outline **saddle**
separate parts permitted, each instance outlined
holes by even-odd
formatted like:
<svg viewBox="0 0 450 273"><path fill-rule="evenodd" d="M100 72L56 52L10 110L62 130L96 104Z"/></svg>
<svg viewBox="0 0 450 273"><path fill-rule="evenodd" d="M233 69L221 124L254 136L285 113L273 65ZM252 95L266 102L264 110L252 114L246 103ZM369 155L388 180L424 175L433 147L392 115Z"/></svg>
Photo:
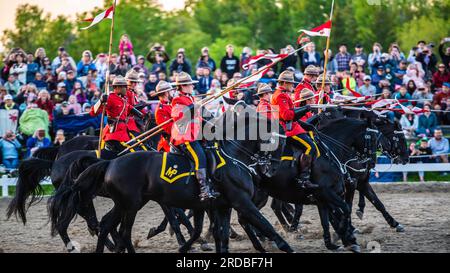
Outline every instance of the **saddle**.
<svg viewBox="0 0 450 273"><path fill-rule="evenodd" d="M194 166L194 162L192 162L188 156L178 150L174 150L174 152L168 153L163 154L161 171L160 178L169 183L174 183L180 180L180 179L188 177L185 183L189 183L189 179L191 176L195 176ZM207 167L208 175L211 179L216 173L216 171L225 166L226 162L219 150L217 145L213 144L204 147L207 160Z"/></svg>

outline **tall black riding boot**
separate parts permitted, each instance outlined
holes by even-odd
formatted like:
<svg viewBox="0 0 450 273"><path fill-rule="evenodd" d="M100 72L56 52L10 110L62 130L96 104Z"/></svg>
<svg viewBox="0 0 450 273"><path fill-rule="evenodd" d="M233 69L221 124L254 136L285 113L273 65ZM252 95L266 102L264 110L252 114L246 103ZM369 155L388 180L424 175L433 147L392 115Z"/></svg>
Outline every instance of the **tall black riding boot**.
<svg viewBox="0 0 450 273"><path fill-rule="evenodd" d="M319 188L319 185L313 184L310 180L311 167L312 161L312 157L305 154L302 154L301 158L300 159L300 173L297 179L298 182L301 187L306 189L309 190L314 190Z"/></svg>
<svg viewBox="0 0 450 273"><path fill-rule="evenodd" d="M197 172L197 179L200 185L200 192L201 192L199 196L201 201L206 201L210 199L214 199L218 197L220 194L211 189L211 188L208 182L207 176L206 169L199 169Z"/></svg>

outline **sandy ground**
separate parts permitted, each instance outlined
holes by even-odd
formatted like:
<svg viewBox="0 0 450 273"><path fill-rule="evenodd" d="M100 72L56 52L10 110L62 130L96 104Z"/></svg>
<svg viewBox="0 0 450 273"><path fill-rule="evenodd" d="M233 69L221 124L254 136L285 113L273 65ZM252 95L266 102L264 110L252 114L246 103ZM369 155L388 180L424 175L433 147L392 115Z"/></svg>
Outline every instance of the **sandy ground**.
<svg viewBox="0 0 450 273"><path fill-rule="evenodd" d="M450 183L429 183L425 184L402 184L374 185L376 191L393 217L405 227L406 233L397 233L389 227L382 216L371 204L367 204L364 220L360 220L353 214L354 225L363 232L357 238L364 252L368 252L368 246L379 247L379 251L384 252L450 252ZM45 200L28 211L28 223L25 227L14 219L6 220L4 214L10 199L0 199L0 252L48 252L57 253L66 252L62 242L59 237L51 238L45 202ZM133 238L137 252L154 253L163 252L176 253L178 247L175 238L170 236L167 231L150 240L146 240L147 233L150 227L158 225L163 218L163 214L160 208L154 203L149 203L138 215L133 231ZM297 252L328 252L324 246L317 209L312 206L305 207L301 223L301 232L305 239L299 239L299 234L286 234L281 228L269 206L263 208L263 213ZM69 229L69 234L80 247L82 252L92 252L95 248L96 238L90 236L84 222L79 216ZM230 240L230 252L255 252L249 240L245 238L241 240ZM109 199L96 198L95 205L100 216L113 206ZM233 214L232 226L238 233L244 234ZM269 245L268 251L278 251ZM193 252L200 252L197 244Z"/></svg>

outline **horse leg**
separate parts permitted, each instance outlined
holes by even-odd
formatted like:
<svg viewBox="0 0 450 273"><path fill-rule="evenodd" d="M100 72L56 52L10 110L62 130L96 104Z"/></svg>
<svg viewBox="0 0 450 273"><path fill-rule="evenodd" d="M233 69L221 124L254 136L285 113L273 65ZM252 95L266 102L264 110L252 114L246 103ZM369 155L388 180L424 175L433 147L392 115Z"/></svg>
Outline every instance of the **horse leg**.
<svg viewBox="0 0 450 273"><path fill-rule="evenodd" d="M179 223L176 218L174 214L174 210L171 208L164 205L160 205L163 210L166 217L172 228L175 233L179 246L185 245L186 241L182 233L181 232Z"/></svg>
<svg viewBox="0 0 450 273"><path fill-rule="evenodd" d="M329 250L336 250L340 248L341 247L337 245L333 243L332 244L331 237L329 223L329 211L327 207L321 204L317 206L323 231L323 237L325 244L326 248Z"/></svg>
<svg viewBox="0 0 450 273"><path fill-rule="evenodd" d="M131 210L126 212L122 218L121 229L123 225L123 232L122 236L125 244L126 250L127 248L128 253L135 253L135 250L133 245L131 236L132 234L132 228L134 224L137 213L137 210Z"/></svg>
<svg viewBox="0 0 450 273"><path fill-rule="evenodd" d="M256 250L261 253L266 253L266 251L256 236L254 231L253 229L248 222L242 215L238 214L238 221L246 233L250 240L252 244L255 249Z"/></svg>
<svg viewBox="0 0 450 273"><path fill-rule="evenodd" d="M365 200L364 194L360 192L359 191L359 196L358 209L356 210L356 214L360 220L362 220L364 215L364 210L366 205Z"/></svg>
<svg viewBox="0 0 450 273"><path fill-rule="evenodd" d="M288 230L288 224L285 219L282 212L282 201L276 199L272 199L271 207L273 211L280 223L283 229L286 231Z"/></svg>
<svg viewBox="0 0 450 273"><path fill-rule="evenodd" d="M354 186L347 182L345 185L346 190L345 193L345 201L350 211L350 215L352 211L352 210L355 191L356 190ZM351 220L351 216L349 219L350 230L351 228L352 232L356 232L356 228L352 225Z"/></svg>
<svg viewBox="0 0 450 273"><path fill-rule="evenodd" d="M194 242L198 240L201 234L203 226L204 218L204 210L193 210L194 220L194 232L190 239L181 247L180 246L179 252L181 253L185 253L189 250L190 250Z"/></svg>
<svg viewBox="0 0 450 273"><path fill-rule="evenodd" d="M222 220L222 229L221 236L222 246L221 253L229 253L229 244L230 234L231 216L232 210L231 208L227 208L225 209L219 209L218 211L219 215Z"/></svg>
<svg viewBox="0 0 450 273"><path fill-rule="evenodd" d="M282 202L282 204L281 209L284 216L288 223L292 223L293 219L293 215L295 212L295 211L290 204L286 202Z"/></svg>
<svg viewBox="0 0 450 273"><path fill-rule="evenodd" d="M106 239L107 239L108 234L112 232L113 229L117 227L121 220L121 217L119 209L115 206L114 206L109 213L106 214L102 219L100 223L100 227L99 232L97 245L96 252L99 253L103 253Z"/></svg>
<svg viewBox="0 0 450 273"><path fill-rule="evenodd" d="M150 239L156 236L166 230L167 226L169 221L168 221L167 217L164 217L164 218L158 227L153 227L149 230L148 234L147 239Z"/></svg>
<svg viewBox="0 0 450 273"><path fill-rule="evenodd" d="M291 253L294 252L287 242L278 234L270 223L260 212L251 201L244 200L240 205L234 206L237 211L253 226L261 231L261 233L272 241L274 241L279 249L285 252Z"/></svg>
<svg viewBox="0 0 450 273"><path fill-rule="evenodd" d="M303 205L301 204L296 204L295 206L295 210L294 215L292 220L291 225L289 229L290 232L294 232L298 231L298 228L300 223L300 219L302 215L303 211Z"/></svg>
<svg viewBox="0 0 450 273"><path fill-rule="evenodd" d="M395 220L387 211L385 207L378 197L373 189L369 183L365 183L361 188L361 191L364 195L375 207L378 211L380 211L387 222L391 227L396 229L397 232L404 232L404 227Z"/></svg>

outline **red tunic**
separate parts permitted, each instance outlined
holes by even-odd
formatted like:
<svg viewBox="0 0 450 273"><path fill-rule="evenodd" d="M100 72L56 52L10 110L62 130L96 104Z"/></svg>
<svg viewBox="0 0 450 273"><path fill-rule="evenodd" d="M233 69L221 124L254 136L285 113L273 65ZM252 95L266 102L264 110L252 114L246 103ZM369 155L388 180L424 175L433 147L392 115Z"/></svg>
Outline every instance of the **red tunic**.
<svg viewBox="0 0 450 273"><path fill-rule="evenodd" d="M272 107L269 101L265 99L261 99L256 110L259 114L260 113L269 119L272 119L273 116Z"/></svg>
<svg viewBox="0 0 450 273"><path fill-rule="evenodd" d="M140 130L137 125L137 124L133 115L129 115L128 120L127 127L129 131L138 132L140 132ZM128 103L132 106L134 107L138 102L136 96L134 92L128 89L127 91L127 95Z"/></svg>
<svg viewBox="0 0 450 273"><path fill-rule="evenodd" d="M103 140L106 141L113 140L122 142L126 142L130 140L127 128L126 120L132 108L131 104L128 104L127 99L115 93L111 93L108 97L106 105L106 114L109 119L114 119L119 120L115 129L114 132L110 132L110 128L108 124L103 131ZM104 105L101 105L97 111L98 112L94 112L94 107L92 107L90 114L92 116L97 116L101 114L103 110Z"/></svg>
<svg viewBox="0 0 450 273"><path fill-rule="evenodd" d="M161 101L157 106L155 113L156 124L159 125L171 119L172 106L166 101ZM162 135L161 138L159 142L158 141L158 146L157 150L159 151L170 152L170 146L167 140ZM171 135L172 130L173 122L171 122L161 128L165 129L163 131L169 135Z"/></svg>
<svg viewBox="0 0 450 273"><path fill-rule="evenodd" d="M284 129L287 137L298 135L306 132L299 124L297 121L293 121L295 115L293 102L289 95L285 92L285 90L279 87L275 92L272 98L271 104L276 107L278 107L278 113L274 112L276 118L279 119L280 123ZM286 127L286 122L292 122L292 126L290 132Z"/></svg>
<svg viewBox="0 0 450 273"><path fill-rule="evenodd" d="M322 103L323 104L328 104L331 100L329 95L325 92L324 93ZM315 93L317 95L316 99L316 103L318 104L320 99L320 90Z"/></svg>
<svg viewBox="0 0 450 273"><path fill-rule="evenodd" d="M196 141L200 132L201 128L201 118L197 115L189 120L186 121L182 120L184 116L183 111L189 106L194 104L194 100L192 96L181 93L179 97L174 98L172 101L172 111L171 116L175 122L172 127L171 140L172 143L177 146L184 143Z"/></svg>
<svg viewBox="0 0 450 273"><path fill-rule="evenodd" d="M302 99L301 96L301 91L304 89L308 89L314 92L315 92L315 90L310 81L306 79L303 79L303 80L296 88L294 92L294 101L297 101ZM301 103L297 103L293 106L298 107L299 107Z"/></svg>

